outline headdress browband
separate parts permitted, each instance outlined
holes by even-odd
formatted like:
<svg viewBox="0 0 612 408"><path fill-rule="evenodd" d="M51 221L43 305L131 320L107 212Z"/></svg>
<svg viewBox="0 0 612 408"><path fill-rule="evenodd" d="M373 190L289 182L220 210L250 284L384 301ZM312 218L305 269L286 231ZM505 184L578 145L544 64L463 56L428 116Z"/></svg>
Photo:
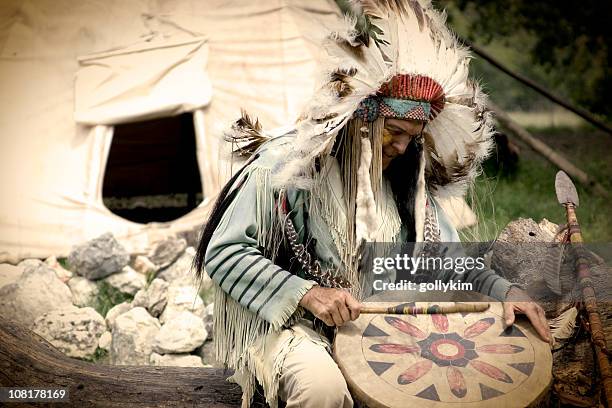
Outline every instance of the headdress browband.
<svg viewBox="0 0 612 408"><path fill-rule="evenodd" d="M395 76L388 82L382 85L377 94L362 100L358 108L354 113L354 117L361 117L366 121L371 122L380 116L399 119L409 119L423 121L433 120L444 107L445 97L443 89L435 80L422 75L400 74Z"/></svg>

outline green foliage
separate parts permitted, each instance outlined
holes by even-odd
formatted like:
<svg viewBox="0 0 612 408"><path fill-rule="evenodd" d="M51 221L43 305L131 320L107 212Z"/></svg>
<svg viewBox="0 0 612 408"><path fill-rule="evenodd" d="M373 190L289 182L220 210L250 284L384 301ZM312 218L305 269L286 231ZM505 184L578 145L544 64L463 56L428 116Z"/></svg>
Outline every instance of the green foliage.
<svg viewBox="0 0 612 408"><path fill-rule="evenodd" d="M145 274L146 279L146 284L145 288L149 288L148 287L150 284L156 277L159 271L150 271Z"/></svg>
<svg viewBox="0 0 612 408"><path fill-rule="evenodd" d="M207 305L214 302L214 288L215 287L211 286L207 289L203 288L200 286L198 293L201 298L202 298L205 305Z"/></svg>
<svg viewBox="0 0 612 408"><path fill-rule="evenodd" d="M586 0L579 3L565 1L551 2L536 2L525 0L510 0L503 3L481 0L460 0L455 2L440 0L436 5L441 8L447 7L450 25L461 35L483 46L506 65L548 87L556 93L568 97L575 103L603 117L612 118L612 105L609 100L612 89L612 69L610 63L612 52L612 36L608 20L612 12L612 3L593 0ZM503 88L485 67L476 67L475 72L480 72L489 83L495 83L497 88ZM511 59L508 54L515 54Z"/></svg>
<svg viewBox="0 0 612 408"><path fill-rule="evenodd" d="M107 312L116 305L133 299L133 296L119 291L106 282L104 281L97 281L98 290L98 294L94 300L92 307L102 316L106 316Z"/></svg>
<svg viewBox="0 0 612 408"><path fill-rule="evenodd" d="M531 151L523 145L517 171L512 177L492 177L482 176L476 183L474 196L469 203L478 209L480 240L493 240L508 223L520 217L533 219L538 223L543 217L558 224L566 222L564 210L557 202L554 186L555 175L558 170L553 164ZM559 150L606 188L608 192L612 190L612 164L606 157L611 143L608 136L602 133L596 133L591 129L539 129L537 136L549 144L555 141ZM577 215L582 228L583 236L586 242L612 242L612 225L609 221L611 213L609 201L587 189L579 183L575 182L580 200ZM463 234L463 238L471 241L474 231L467 230ZM575 143L578 139L583 143Z"/></svg>
<svg viewBox="0 0 612 408"><path fill-rule="evenodd" d="M65 269L67 270L71 270L70 267L69 262L68 264L68 259L64 257L59 257L61 258L57 258L57 262Z"/></svg>
<svg viewBox="0 0 612 408"><path fill-rule="evenodd" d="M82 360L94 363L98 363L103 361L107 358L108 354L108 351L99 347L95 349L95 351L93 356L92 356L88 358L83 358Z"/></svg>

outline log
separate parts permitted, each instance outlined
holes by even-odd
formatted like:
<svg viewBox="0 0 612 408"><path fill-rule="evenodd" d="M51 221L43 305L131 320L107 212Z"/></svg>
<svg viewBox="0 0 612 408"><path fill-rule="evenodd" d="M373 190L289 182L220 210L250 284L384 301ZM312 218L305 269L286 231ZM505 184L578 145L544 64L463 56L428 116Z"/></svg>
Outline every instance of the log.
<svg viewBox="0 0 612 408"><path fill-rule="evenodd" d="M535 151L551 162L560 169L565 171L571 178L592 189L598 194L606 198L610 197L609 193L602 185L592 178L584 171L576 166L563 156L535 137L529 132L522 127L500 108L489 100L488 104L489 108L495 112L497 119L507 131L522 140Z"/></svg>
<svg viewBox="0 0 612 408"><path fill-rule="evenodd" d="M576 114L596 127L604 131L610 135L612 135L612 127L600 120L588 111L572 104L549 91L540 85L521 74L514 72L502 64L489 54L485 50L465 39L461 39L473 52L481 57L492 65L506 74L524 84L550 100Z"/></svg>
<svg viewBox="0 0 612 408"><path fill-rule="evenodd" d="M522 284L529 294L545 309L547 316L554 317L581 300L580 288L576 281L575 263L570 250L562 262L559 272L562 293L560 297L548 291L543 279L543 259L547 256L544 243L552 241L558 226L544 219L538 223L530 219L518 219L509 223L500 234L492 248L492 266L498 273L514 283ZM565 343L564 347L553 353L553 364L555 399L563 406L597 406L598 388L602 380L594 357L592 340L582 327L577 331L577 336ZM609 278L612 271L605 261L596 254L589 252L593 284L599 300L597 304L604 328L604 333L608 350L612 349L612 305L608 300L612 295L612 283ZM582 325L579 318L578 325Z"/></svg>
<svg viewBox="0 0 612 408"><path fill-rule="evenodd" d="M492 246L491 267L500 275L512 282L522 285L529 295L541 305L550 316L556 316L570 305L581 300L580 288L576 283L575 265L572 251L568 248L565 252L559 271L559 277L562 295L558 297L548 289L544 280L543 272L547 255L550 249L546 244L552 242L558 226L545 219L537 223L532 219L519 218L507 224ZM587 244L587 254L593 274L592 278L604 319L612 321L612 306L608 301L612 296L612 282L609 278L612 270L601 257L591 251ZM612 334L612 325L608 323L604 329ZM612 337L608 337L608 346L612 346Z"/></svg>
<svg viewBox="0 0 612 408"><path fill-rule="evenodd" d="M67 357L41 337L12 321L0 318L0 387L31 387L64 388L69 390L69 404L49 403L48 406L109 407L192 407L197 406L221 408L236 407L240 406L241 398L240 386L225 381L230 373L223 369L199 368L99 365ZM41 407L40 403L23 403L10 406L34 406Z"/></svg>

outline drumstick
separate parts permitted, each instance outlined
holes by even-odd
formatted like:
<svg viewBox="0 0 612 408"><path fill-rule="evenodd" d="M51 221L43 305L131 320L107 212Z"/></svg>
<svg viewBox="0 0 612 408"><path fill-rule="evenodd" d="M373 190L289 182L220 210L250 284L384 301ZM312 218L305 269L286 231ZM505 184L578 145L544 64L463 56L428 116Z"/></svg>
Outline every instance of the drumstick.
<svg viewBox="0 0 612 408"><path fill-rule="evenodd" d="M389 307L379 306L365 306L361 308L360 313L373 314L410 314L414 315L419 314L438 314L461 313L483 312L489 309L490 304L488 303L464 304L463 303L450 306L441 306L435 305L427 307L404 306L398 305Z"/></svg>

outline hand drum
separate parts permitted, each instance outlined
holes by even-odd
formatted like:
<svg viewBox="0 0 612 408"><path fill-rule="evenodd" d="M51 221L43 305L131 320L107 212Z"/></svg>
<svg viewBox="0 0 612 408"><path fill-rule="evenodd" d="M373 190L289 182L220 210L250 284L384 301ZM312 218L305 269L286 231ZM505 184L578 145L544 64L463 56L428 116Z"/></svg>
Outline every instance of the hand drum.
<svg viewBox="0 0 612 408"><path fill-rule="evenodd" d="M354 396L371 408L416 406L423 407L491 407L522 407L537 405L546 394L552 379L552 356L548 344L540 339L528 321L520 319L510 328L504 329L502 304L490 298L491 308L484 313L457 313L442 315L381 315L363 314L355 321L340 327L334 342L334 356ZM447 305L454 304L449 302L417 302L409 304L416 306ZM375 302L370 306L389 306L399 303Z"/></svg>

